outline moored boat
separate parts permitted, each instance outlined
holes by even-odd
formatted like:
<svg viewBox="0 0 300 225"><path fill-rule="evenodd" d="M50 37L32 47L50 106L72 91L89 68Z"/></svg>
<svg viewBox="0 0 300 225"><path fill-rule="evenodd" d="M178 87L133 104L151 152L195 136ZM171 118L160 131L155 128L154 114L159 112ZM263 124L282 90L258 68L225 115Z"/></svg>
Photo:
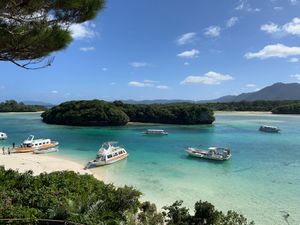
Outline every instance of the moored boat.
<svg viewBox="0 0 300 225"><path fill-rule="evenodd" d="M227 160L231 158L231 153L230 149L221 147L212 147L208 148L208 150L197 149L197 148L190 147L186 149L186 152L191 156L205 159L209 159L214 160L223 161Z"/></svg>
<svg viewBox="0 0 300 225"><path fill-rule="evenodd" d="M20 147L16 147L13 151L15 153L20 153L33 152L37 150L43 150L53 148L59 145L59 143L55 141L51 141L51 139L34 139L34 135L30 135L21 145Z"/></svg>
<svg viewBox="0 0 300 225"><path fill-rule="evenodd" d="M112 164L124 159L129 155L125 149L119 146L117 146L117 142L105 142L107 143L103 143L97 154L96 159L89 161L87 165L86 164L85 169L88 169L92 167L102 166Z"/></svg>
<svg viewBox="0 0 300 225"><path fill-rule="evenodd" d="M279 128L274 126L262 125L261 127L260 125L259 131L273 133L277 133L281 130Z"/></svg>
<svg viewBox="0 0 300 225"><path fill-rule="evenodd" d="M50 148L42 149L34 150L33 153L36 154L44 154L48 153L57 152L59 151L59 149L54 147L55 148Z"/></svg>
<svg viewBox="0 0 300 225"><path fill-rule="evenodd" d="M168 135L168 132L162 129L147 129L144 133L148 135Z"/></svg>
<svg viewBox="0 0 300 225"><path fill-rule="evenodd" d="M0 132L0 140L4 140L8 138L7 134L3 132Z"/></svg>

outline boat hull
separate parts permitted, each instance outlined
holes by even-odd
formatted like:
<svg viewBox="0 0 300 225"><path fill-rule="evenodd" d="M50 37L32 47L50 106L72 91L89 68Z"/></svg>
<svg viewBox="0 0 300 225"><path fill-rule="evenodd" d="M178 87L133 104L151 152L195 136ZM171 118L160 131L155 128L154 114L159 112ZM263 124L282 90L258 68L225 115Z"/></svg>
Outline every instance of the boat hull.
<svg viewBox="0 0 300 225"><path fill-rule="evenodd" d="M37 151L49 149L57 147L60 144L57 142L53 142L53 143L46 145L42 145L38 147L18 147L16 148L11 152L16 153L25 153Z"/></svg>
<svg viewBox="0 0 300 225"><path fill-rule="evenodd" d="M33 154L45 154L49 153L58 152L59 151L58 148L47 148L49 149L45 149L37 150L33 151Z"/></svg>
<svg viewBox="0 0 300 225"><path fill-rule="evenodd" d="M193 150L187 149L186 152L187 152L189 156L191 156L204 159L219 161L225 161L230 159L231 158L231 154L227 155L227 157L218 156L214 156L208 155L206 151L197 150Z"/></svg>
<svg viewBox="0 0 300 225"><path fill-rule="evenodd" d="M99 161L93 160L88 163L85 168L85 169L89 169L90 168L104 166L116 163L128 157L129 153L125 154L118 158L110 160L104 161Z"/></svg>

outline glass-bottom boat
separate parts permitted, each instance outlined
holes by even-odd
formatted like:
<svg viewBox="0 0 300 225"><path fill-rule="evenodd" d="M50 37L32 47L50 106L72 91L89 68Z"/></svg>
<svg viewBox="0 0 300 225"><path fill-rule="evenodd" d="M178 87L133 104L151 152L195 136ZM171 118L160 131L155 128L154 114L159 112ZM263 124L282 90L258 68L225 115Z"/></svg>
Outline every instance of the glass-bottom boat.
<svg viewBox="0 0 300 225"><path fill-rule="evenodd" d="M96 159L89 161L85 167L85 169L88 169L92 167L102 166L112 164L124 159L129 155L125 149L121 147L117 146L117 142L105 142L107 143L103 143L97 154Z"/></svg>
<svg viewBox="0 0 300 225"><path fill-rule="evenodd" d="M30 135L19 147L15 147L13 151L15 153L20 153L33 152L37 150L41 150L50 149L58 146L59 144L59 142L53 141L50 140L52 139L34 139L34 135Z"/></svg>

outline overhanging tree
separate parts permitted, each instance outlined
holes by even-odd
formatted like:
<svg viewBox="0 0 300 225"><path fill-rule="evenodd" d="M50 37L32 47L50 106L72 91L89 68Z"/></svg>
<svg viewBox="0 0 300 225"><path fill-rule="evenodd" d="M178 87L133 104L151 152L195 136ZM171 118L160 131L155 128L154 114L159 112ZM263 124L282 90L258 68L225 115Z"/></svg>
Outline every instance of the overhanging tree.
<svg viewBox="0 0 300 225"><path fill-rule="evenodd" d="M0 61L9 61L20 67L27 69L33 69L45 67L51 65L53 58L48 56L53 52L61 50L67 47L72 40L70 29L71 24L83 23L88 20L95 18L97 14L104 6L105 0L0 0Z"/></svg>

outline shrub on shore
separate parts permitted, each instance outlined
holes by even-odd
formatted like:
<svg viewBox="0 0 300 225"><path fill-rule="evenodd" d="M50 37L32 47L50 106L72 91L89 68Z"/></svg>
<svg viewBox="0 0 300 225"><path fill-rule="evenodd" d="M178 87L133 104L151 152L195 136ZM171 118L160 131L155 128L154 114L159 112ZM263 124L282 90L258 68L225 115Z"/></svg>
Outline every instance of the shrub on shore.
<svg viewBox="0 0 300 225"><path fill-rule="evenodd" d="M162 213L157 211L155 204L148 202L140 202L141 192L131 187L126 186L118 188L111 184L106 184L90 175L80 175L70 171L45 173L33 177L32 172L21 173L11 170L6 170L0 166L0 219L17 218L35 219L39 218L69 221L90 225L103 224L153 225L252 225L253 223L248 223L246 218L236 212L230 211L226 214L216 210L212 204L200 201L195 204L194 215L190 215L189 210L181 206L183 201L177 201L170 206L164 207Z"/></svg>

